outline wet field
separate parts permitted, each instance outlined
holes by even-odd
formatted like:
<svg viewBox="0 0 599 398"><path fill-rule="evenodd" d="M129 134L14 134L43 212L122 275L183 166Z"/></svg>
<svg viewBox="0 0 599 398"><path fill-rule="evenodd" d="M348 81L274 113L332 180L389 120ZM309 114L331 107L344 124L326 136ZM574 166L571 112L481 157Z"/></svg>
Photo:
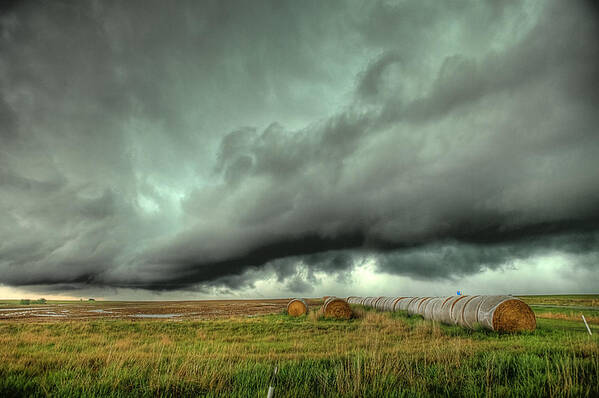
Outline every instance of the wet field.
<svg viewBox="0 0 599 398"><path fill-rule="evenodd" d="M234 317L244 317L268 314L279 313L286 308L288 299L266 299L262 300L220 300L198 301L158 301L136 302L118 302L100 301L68 302L26 305L8 304L0 304L0 320L21 322L34 321L83 320L92 319L155 319L185 320L196 319L210 319Z"/></svg>

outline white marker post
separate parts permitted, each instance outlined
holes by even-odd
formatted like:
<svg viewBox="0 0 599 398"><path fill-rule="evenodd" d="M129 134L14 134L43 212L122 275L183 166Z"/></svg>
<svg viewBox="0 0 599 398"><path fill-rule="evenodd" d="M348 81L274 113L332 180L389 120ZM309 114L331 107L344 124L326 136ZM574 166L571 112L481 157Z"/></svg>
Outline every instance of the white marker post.
<svg viewBox="0 0 599 398"><path fill-rule="evenodd" d="M584 316L584 315L581 314L581 315L586 327L589 334L590 335L592 335L592 333L588 324Z"/></svg>
<svg viewBox="0 0 599 398"><path fill-rule="evenodd" d="M278 369L279 368L275 366L273 374L269 384L268 392L267 393L267 398L273 398L274 394L274 388L275 380Z"/></svg>

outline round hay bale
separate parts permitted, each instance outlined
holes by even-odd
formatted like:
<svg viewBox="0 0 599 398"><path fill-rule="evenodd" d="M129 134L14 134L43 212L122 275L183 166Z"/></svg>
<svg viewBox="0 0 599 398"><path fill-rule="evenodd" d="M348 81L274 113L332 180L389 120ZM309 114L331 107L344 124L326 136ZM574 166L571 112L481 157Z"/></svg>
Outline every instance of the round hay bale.
<svg viewBox="0 0 599 398"><path fill-rule="evenodd" d="M487 296L473 296L473 298L467 302L463 309L462 319L463 321L463 326L472 329L474 329L479 322L478 317L479 308L484 301Z"/></svg>
<svg viewBox="0 0 599 398"><path fill-rule="evenodd" d="M453 324L451 317L451 311L456 300L457 300L462 296L450 296L446 297L441 306L438 310L438 314L436 316L437 320L443 323L448 324Z"/></svg>
<svg viewBox="0 0 599 398"><path fill-rule="evenodd" d="M380 304L384 299L383 297L377 297L374 302L374 306L373 304L374 309L379 310Z"/></svg>
<svg viewBox="0 0 599 398"><path fill-rule="evenodd" d="M396 300L396 301L394 305L393 311L406 311L409 303L413 298L414 297L401 297Z"/></svg>
<svg viewBox="0 0 599 398"><path fill-rule="evenodd" d="M308 310L308 306L305 300L300 298L295 298L290 301L287 306L287 313L291 316L299 316L307 314Z"/></svg>
<svg viewBox="0 0 599 398"><path fill-rule="evenodd" d="M441 321L441 309L445 303L445 301L449 298L445 297L439 297L437 298L436 298L434 303L431 304L430 311L430 316L433 321Z"/></svg>
<svg viewBox="0 0 599 398"><path fill-rule="evenodd" d="M395 297L389 297L384 301L383 308L384 311L392 311L394 303L397 298Z"/></svg>
<svg viewBox="0 0 599 398"><path fill-rule="evenodd" d="M430 316L431 315L430 310L432 308L432 304L434 303L437 298L438 297L434 297L430 298L424 302L422 304L420 308L420 312L425 319L431 319Z"/></svg>
<svg viewBox="0 0 599 398"><path fill-rule="evenodd" d="M535 330L536 326L536 319L534 313L530 307L522 301L511 296L488 296L480 306L478 312L478 321L481 326L488 329L500 332L508 332L531 331Z"/></svg>
<svg viewBox="0 0 599 398"><path fill-rule="evenodd" d="M471 301L480 296L476 295L472 296L463 296L463 299L456 302L453 308L452 314L452 318L456 325L464 327L468 327L465 319L464 318L465 310L470 301Z"/></svg>
<svg viewBox="0 0 599 398"><path fill-rule="evenodd" d="M369 302L369 306L372 308L375 308L375 303L378 298L379 297L372 297Z"/></svg>
<svg viewBox="0 0 599 398"><path fill-rule="evenodd" d="M376 300L375 305L375 309L381 311L384 309L383 305L385 301L385 300L389 299L386 297L380 297Z"/></svg>
<svg viewBox="0 0 599 398"><path fill-rule="evenodd" d="M371 297L369 301L369 306L372 308L374 308L375 303L378 298L379 297Z"/></svg>
<svg viewBox="0 0 599 398"><path fill-rule="evenodd" d="M530 307L521 300L513 299L502 302L495 310L493 317L493 330L500 332L532 331L536 329L536 318L534 313Z"/></svg>
<svg viewBox="0 0 599 398"><path fill-rule="evenodd" d="M461 296L452 303L450 315L451 324L458 325L461 320L461 316L462 310L464 306L470 297L471 296L463 295L465 296Z"/></svg>
<svg viewBox="0 0 599 398"><path fill-rule="evenodd" d="M375 308L375 304L379 297L372 297L369 302L369 306L374 309Z"/></svg>
<svg viewBox="0 0 599 398"><path fill-rule="evenodd" d="M386 311L393 311L393 309L395 302L397 299L397 297L389 297L385 302L383 306L383 310Z"/></svg>
<svg viewBox="0 0 599 398"><path fill-rule="evenodd" d="M416 309L415 307L419 301L423 299L423 297L413 297L408 303L406 308L407 310L409 315L413 315L416 313Z"/></svg>
<svg viewBox="0 0 599 398"><path fill-rule="evenodd" d="M438 303L442 303L444 298L436 297L429 300L425 303L423 305L421 309L421 312L424 318L430 320L435 320L434 317L434 309L437 304Z"/></svg>
<svg viewBox="0 0 599 398"><path fill-rule="evenodd" d="M424 297L423 299L418 302L416 309L416 313L420 315L424 316L424 305L432 299L434 297Z"/></svg>
<svg viewBox="0 0 599 398"><path fill-rule="evenodd" d="M389 297L385 300L384 301L383 306L383 310L386 311L392 311L393 306L396 299L396 297Z"/></svg>
<svg viewBox="0 0 599 398"><path fill-rule="evenodd" d="M400 298L396 297L391 297L387 299L384 304L384 310L387 311L391 311L391 313L394 309L394 308L396 301Z"/></svg>
<svg viewBox="0 0 599 398"><path fill-rule="evenodd" d="M408 306L408 315L412 315L416 314L423 315L422 310L422 304L431 299L431 297L417 297L416 299L411 301Z"/></svg>
<svg viewBox="0 0 599 398"><path fill-rule="evenodd" d="M324 304L322 310L324 317L329 318L343 319L347 319L351 318L352 314L351 308L347 302L343 299L334 297L330 297Z"/></svg>

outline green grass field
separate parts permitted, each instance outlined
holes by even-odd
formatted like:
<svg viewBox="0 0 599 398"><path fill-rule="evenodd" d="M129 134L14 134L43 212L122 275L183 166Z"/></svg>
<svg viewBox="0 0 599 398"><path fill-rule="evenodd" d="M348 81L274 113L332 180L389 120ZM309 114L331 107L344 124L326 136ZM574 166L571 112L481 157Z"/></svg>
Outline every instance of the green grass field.
<svg viewBox="0 0 599 398"><path fill-rule="evenodd" d="M381 313L356 307L357 318L349 321L318 320L314 315L297 319L281 314L255 317L204 321L144 321L110 320L33 323L0 322L0 396L208 396L246 397L266 395L269 379L275 366L280 369L276 382L275 396L357 396L362 397L399 396L588 396L599 397L599 325L592 323L593 336L589 336L581 320L538 317L538 329L532 333L505 335L484 331L472 331L441 325L403 314ZM556 309L546 310L538 315L560 313ZM566 316L574 312L565 308Z"/></svg>

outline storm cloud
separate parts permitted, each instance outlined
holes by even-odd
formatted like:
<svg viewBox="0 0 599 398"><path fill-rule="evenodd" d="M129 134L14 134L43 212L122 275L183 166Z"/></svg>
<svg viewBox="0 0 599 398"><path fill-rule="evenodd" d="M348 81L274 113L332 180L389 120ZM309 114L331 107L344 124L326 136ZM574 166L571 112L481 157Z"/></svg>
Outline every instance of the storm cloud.
<svg viewBox="0 0 599 398"><path fill-rule="evenodd" d="M311 293L323 273L343 284L356 266L372 260L378 272L431 281L508 267L515 261L550 254L572 254L571 267L594 268L599 250L599 57L597 12L589 3L575 2L263 2L181 1L170 7L158 1L24 2L2 9L0 29L0 283L13 286L52 286L63 291L88 286L160 290L218 288L236 290L273 276L288 292Z"/></svg>

